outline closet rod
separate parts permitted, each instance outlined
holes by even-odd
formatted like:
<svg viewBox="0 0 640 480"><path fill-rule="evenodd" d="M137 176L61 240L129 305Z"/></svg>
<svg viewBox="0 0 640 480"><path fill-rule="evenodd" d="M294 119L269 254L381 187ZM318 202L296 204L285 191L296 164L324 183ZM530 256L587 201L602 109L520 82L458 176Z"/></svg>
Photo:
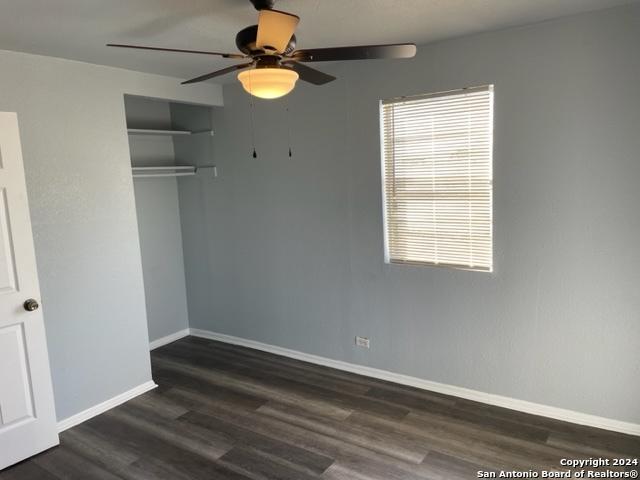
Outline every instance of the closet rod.
<svg viewBox="0 0 640 480"><path fill-rule="evenodd" d="M217 169L216 165L204 165L200 166L161 166L153 167L149 166L145 167L132 167L132 176L135 178L170 177L187 176L192 176L197 174L199 170L212 169L214 178L217 177Z"/></svg>
<svg viewBox="0 0 640 480"><path fill-rule="evenodd" d="M192 170L197 167L191 166L183 166L148 166L132 167L132 171L141 171L162 170Z"/></svg>
<svg viewBox="0 0 640 480"><path fill-rule="evenodd" d="M180 173L177 172L173 173L158 173L154 174L150 173L146 174L133 174L132 176L135 178L146 178L169 177L193 176L194 176L196 172L188 172Z"/></svg>

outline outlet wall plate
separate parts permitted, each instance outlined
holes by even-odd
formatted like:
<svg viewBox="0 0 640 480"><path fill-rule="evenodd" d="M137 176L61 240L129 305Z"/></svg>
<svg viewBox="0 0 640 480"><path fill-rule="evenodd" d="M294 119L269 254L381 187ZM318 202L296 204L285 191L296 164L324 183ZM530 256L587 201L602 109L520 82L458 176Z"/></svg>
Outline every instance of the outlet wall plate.
<svg viewBox="0 0 640 480"><path fill-rule="evenodd" d="M370 347L370 339L365 337L357 336L355 338L355 342L356 346L369 349Z"/></svg>

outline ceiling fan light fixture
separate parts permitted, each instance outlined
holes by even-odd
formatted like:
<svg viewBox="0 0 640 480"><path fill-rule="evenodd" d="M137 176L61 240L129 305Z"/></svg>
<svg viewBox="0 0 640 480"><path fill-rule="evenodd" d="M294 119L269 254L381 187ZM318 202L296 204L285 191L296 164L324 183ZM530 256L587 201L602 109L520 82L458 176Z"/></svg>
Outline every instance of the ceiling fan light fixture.
<svg viewBox="0 0 640 480"><path fill-rule="evenodd" d="M283 97L293 90L299 77L298 73L288 68L276 67L272 68L257 68L244 71L238 74L238 79L241 83L245 91L254 96L265 99L273 99Z"/></svg>

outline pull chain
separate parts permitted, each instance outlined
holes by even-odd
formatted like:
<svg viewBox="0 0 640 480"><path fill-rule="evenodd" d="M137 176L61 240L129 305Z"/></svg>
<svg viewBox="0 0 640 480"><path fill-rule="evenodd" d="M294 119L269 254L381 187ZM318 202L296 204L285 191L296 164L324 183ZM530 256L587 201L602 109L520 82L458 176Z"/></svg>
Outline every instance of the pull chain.
<svg viewBox="0 0 640 480"><path fill-rule="evenodd" d="M253 152L252 155L254 159L257 158L257 154L255 146L255 137L254 116L254 105L253 100L251 100L250 107L251 136Z"/></svg>
<svg viewBox="0 0 640 480"><path fill-rule="evenodd" d="M291 119L290 115L289 102L287 98L286 103L286 114L288 142L289 147L288 152L289 158L293 157L292 156L291 139Z"/></svg>
<svg viewBox="0 0 640 480"><path fill-rule="evenodd" d="M249 91L250 95L249 104L250 128L251 134L252 151L252 156L254 159L257 158L257 154L255 146L255 138L254 115L254 100L252 92L251 79L251 75L249 72Z"/></svg>

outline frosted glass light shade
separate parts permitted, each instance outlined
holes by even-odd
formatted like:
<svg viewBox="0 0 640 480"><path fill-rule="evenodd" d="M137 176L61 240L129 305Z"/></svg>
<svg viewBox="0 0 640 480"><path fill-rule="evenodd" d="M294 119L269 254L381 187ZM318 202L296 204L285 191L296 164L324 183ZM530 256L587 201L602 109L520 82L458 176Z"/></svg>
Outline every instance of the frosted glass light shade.
<svg viewBox="0 0 640 480"><path fill-rule="evenodd" d="M299 77L296 72L287 68L257 68L244 71L238 74L238 79L242 84L245 91L257 97L267 99L273 99L281 97L292 91Z"/></svg>

